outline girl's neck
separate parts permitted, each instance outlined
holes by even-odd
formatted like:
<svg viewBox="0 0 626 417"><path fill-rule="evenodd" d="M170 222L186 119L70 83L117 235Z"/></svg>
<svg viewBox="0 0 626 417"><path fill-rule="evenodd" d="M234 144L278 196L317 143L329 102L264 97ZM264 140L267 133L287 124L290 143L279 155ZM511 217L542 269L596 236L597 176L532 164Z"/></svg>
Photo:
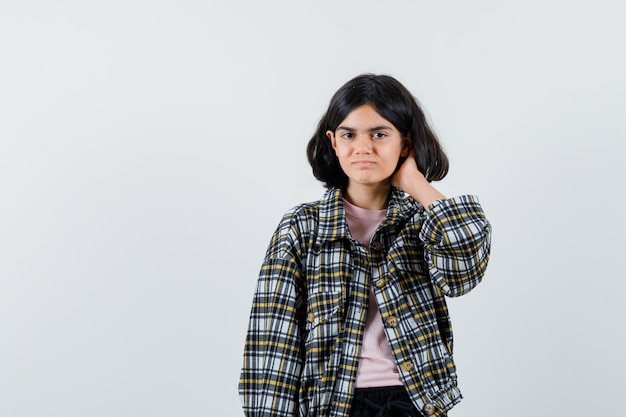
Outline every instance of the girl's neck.
<svg viewBox="0 0 626 417"><path fill-rule="evenodd" d="M371 210L381 210L386 208L388 203L391 186L390 184L367 185L359 184L353 184L349 183L344 193L344 198L354 205L361 208Z"/></svg>

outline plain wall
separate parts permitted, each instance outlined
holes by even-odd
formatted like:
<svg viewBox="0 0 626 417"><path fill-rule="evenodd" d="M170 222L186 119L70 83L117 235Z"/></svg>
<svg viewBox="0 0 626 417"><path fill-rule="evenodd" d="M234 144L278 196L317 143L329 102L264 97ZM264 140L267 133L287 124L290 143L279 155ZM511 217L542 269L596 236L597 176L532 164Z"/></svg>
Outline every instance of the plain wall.
<svg viewBox="0 0 626 417"><path fill-rule="evenodd" d="M304 149L332 94L347 80L364 71L394 75L414 93L425 108L451 159L451 173L436 186L447 195L477 194L493 226L492 259L483 283L467 296L449 301L455 332L455 357L464 399L450 416L623 416L626 299L624 193L626 186L626 75L624 5L622 1L278 1L3 1L0 7L0 417L241 416L237 388L245 333L255 280L270 236L283 213L295 204L320 198L324 189L311 175Z"/></svg>

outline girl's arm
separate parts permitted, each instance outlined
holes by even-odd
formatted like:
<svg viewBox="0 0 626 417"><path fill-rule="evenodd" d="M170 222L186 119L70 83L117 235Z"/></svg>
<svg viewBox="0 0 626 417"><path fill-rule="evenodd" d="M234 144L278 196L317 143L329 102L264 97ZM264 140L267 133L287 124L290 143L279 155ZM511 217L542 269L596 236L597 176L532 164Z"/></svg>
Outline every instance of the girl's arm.
<svg viewBox="0 0 626 417"><path fill-rule="evenodd" d="M301 271L289 234L289 219L286 215L273 237L262 266L254 295L245 345L241 377L239 383L239 392L244 412L247 417L292 417L297 414L297 395L303 359L301 348L302 327L303 319L300 315L303 297L301 287Z"/></svg>
<svg viewBox="0 0 626 417"><path fill-rule="evenodd" d="M429 183L418 169L412 154L411 154L392 178L392 185L401 188L425 207L419 236L424 248L424 255L432 281L448 296L460 296L474 288L481 280L486 269L490 254L491 234L491 227L476 197L468 195L447 199Z"/></svg>
<svg viewBox="0 0 626 417"><path fill-rule="evenodd" d="M460 296L471 290L481 281L487 266L490 255L491 237L491 227L478 201L477 197L469 195L463 195L457 197L435 201L423 212L419 238L423 246L424 256L432 282L447 296Z"/></svg>

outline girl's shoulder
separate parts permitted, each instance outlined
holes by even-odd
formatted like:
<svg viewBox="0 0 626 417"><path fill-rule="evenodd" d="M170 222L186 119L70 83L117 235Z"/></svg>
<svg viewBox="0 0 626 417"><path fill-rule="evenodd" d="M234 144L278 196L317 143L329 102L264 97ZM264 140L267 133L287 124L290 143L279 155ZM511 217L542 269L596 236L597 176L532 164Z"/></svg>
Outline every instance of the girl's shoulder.
<svg viewBox="0 0 626 417"><path fill-rule="evenodd" d="M341 198L342 194L340 189L332 188L327 190L321 198L310 202L301 203L287 210L283 216L283 221L291 223L295 221L315 222L319 221L320 217L325 217L332 213L336 214L343 212L343 204Z"/></svg>

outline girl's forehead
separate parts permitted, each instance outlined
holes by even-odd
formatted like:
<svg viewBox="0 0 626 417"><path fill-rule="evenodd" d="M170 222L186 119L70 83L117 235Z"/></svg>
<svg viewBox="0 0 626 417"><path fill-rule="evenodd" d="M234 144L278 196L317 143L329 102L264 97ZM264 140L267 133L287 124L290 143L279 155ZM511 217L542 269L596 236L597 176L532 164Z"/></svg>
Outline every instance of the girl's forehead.
<svg viewBox="0 0 626 417"><path fill-rule="evenodd" d="M341 121L340 126L347 124L363 124L376 123L378 124L383 123L387 124L392 125L391 122L384 118L372 104L367 103L357 107L349 112L343 120Z"/></svg>

